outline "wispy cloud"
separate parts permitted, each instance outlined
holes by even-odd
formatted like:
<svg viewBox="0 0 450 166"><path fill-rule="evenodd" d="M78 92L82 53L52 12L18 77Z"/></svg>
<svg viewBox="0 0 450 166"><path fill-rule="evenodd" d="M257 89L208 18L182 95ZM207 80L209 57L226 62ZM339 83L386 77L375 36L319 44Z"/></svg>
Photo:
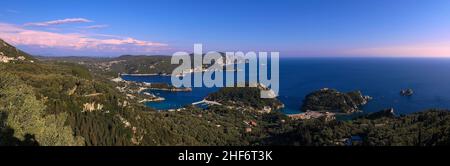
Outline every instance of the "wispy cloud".
<svg viewBox="0 0 450 166"><path fill-rule="evenodd" d="M94 25L90 26L80 27L83 29L97 29L106 28L110 26L108 25Z"/></svg>
<svg viewBox="0 0 450 166"><path fill-rule="evenodd" d="M20 13L20 11L11 9L7 9L5 10L7 13L11 13L16 14Z"/></svg>
<svg viewBox="0 0 450 166"><path fill-rule="evenodd" d="M128 52L132 53L137 52L142 53L158 51L167 49L168 45L164 43L155 42L140 40L129 37L115 38L99 37L87 34L73 33L59 33L28 29L16 25L4 23L0 23L0 38L1 38L10 43L16 45L32 46L44 49L52 48L65 49L76 51L116 52Z"/></svg>
<svg viewBox="0 0 450 166"><path fill-rule="evenodd" d="M443 42L426 42L414 44L405 44L401 45L383 46L366 48L362 48L354 49L343 52L344 54L355 55L381 56L397 56L420 57L450 57L450 42Z"/></svg>
<svg viewBox="0 0 450 166"><path fill-rule="evenodd" d="M50 21L42 22L26 23L25 26L45 26L58 25L72 23L85 23L94 22L88 19L82 18L65 18L67 19L55 20Z"/></svg>

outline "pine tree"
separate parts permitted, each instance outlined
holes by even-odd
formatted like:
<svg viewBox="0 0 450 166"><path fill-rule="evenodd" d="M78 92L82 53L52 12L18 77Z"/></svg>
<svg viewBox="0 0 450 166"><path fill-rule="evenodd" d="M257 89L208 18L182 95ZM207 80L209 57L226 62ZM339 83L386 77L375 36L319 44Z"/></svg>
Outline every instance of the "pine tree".
<svg viewBox="0 0 450 166"><path fill-rule="evenodd" d="M40 145L47 146L70 145L83 145L84 143L83 139L79 137L74 137L71 128L64 125L66 118L66 114L49 115L45 115L45 106L43 101L36 99L33 89L31 87L24 84L13 75L4 72L0 72L0 103L1 123L0 130L4 133L11 133L11 135L19 141L33 141ZM3 141L13 140L11 139L2 139L0 144L9 144ZM18 144L13 142L8 142L12 144Z"/></svg>

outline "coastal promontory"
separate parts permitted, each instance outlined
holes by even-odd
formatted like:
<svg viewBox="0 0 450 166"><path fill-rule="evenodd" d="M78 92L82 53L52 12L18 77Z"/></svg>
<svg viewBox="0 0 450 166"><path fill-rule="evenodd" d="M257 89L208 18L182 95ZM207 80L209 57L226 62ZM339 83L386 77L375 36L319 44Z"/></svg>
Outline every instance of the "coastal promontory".
<svg viewBox="0 0 450 166"><path fill-rule="evenodd" d="M278 110L284 107L282 102L275 98L260 98L260 88L256 87L244 87L240 88L236 87L227 87L219 89L219 91L211 94L206 97L206 100L217 102L229 107L241 109L251 110L255 110L258 112L264 112L268 113L274 110Z"/></svg>
<svg viewBox="0 0 450 166"><path fill-rule="evenodd" d="M344 93L338 91L334 89L323 88L323 89L313 92L306 96L304 100L302 105L301 110L305 112L313 111L322 112L348 113L353 113L359 111L361 106L365 105L372 98L368 96L364 96L360 91L355 91Z"/></svg>

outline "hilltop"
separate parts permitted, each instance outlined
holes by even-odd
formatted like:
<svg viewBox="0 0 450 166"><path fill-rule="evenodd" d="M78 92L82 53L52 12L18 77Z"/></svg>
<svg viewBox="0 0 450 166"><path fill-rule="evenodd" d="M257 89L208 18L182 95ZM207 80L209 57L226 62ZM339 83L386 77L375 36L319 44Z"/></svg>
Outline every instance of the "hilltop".
<svg viewBox="0 0 450 166"><path fill-rule="evenodd" d="M36 60L32 56L20 50L4 41L5 40L0 39L0 63L19 62L33 62Z"/></svg>
<svg viewBox="0 0 450 166"><path fill-rule="evenodd" d="M173 70L180 65L171 64L171 60L172 56L168 55L123 55L118 57L78 57L74 56L64 57L47 57L41 56L37 58L43 61L51 61L66 62L75 63L86 67L95 74L99 74L103 76L112 77L116 77L118 73L122 74L141 75L171 75ZM191 61L193 67L194 58L194 54L189 54ZM206 64L202 66L204 69L208 68L212 64ZM220 54L223 58L226 62L225 53L220 52ZM245 63L242 60L237 63ZM205 53L201 56L204 57Z"/></svg>
<svg viewBox="0 0 450 166"><path fill-rule="evenodd" d="M177 65L171 65L171 56L156 55L152 56L144 55L124 55L112 58L108 57L43 57L37 57L44 61L53 61L74 63L85 66L87 68L95 74L97 74L111 78L113 77L117 77L118 73L125 74L170 74Z"/></svg>

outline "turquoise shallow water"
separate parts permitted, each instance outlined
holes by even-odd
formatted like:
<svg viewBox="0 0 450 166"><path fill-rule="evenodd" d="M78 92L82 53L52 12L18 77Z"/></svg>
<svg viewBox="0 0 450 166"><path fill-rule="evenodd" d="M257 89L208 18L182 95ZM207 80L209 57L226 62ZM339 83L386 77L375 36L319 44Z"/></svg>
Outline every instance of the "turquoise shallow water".
<svg viewBox="0 0 450 166"><path fill-rule="evenodd" d="M373 100L363 107L364 112L372 112L387 108L393 107L399 113L403 114L420 111L431 108L445 109L450 108L450 59L392 58L282 58L280 61L280 88L279 99L287 106L282 112L289 113L298 113L305 95L311 92L325 87L338 89L340 91L344 91L360 90L366 95L372 96ZM177 108L201 100L208 94L217 91L219 88L203 88L194 88L192 92L178 92L152 91L155 93L167 99L163 102L157 102L147 103L148 106L160 109L164 109ZM128 80L144 82L166 82L170 83L170 77L164 76L123 76L124 79ZM415 92L413 96L405 97L399 95L400 90L406 88L412 88Z"/></svg>

